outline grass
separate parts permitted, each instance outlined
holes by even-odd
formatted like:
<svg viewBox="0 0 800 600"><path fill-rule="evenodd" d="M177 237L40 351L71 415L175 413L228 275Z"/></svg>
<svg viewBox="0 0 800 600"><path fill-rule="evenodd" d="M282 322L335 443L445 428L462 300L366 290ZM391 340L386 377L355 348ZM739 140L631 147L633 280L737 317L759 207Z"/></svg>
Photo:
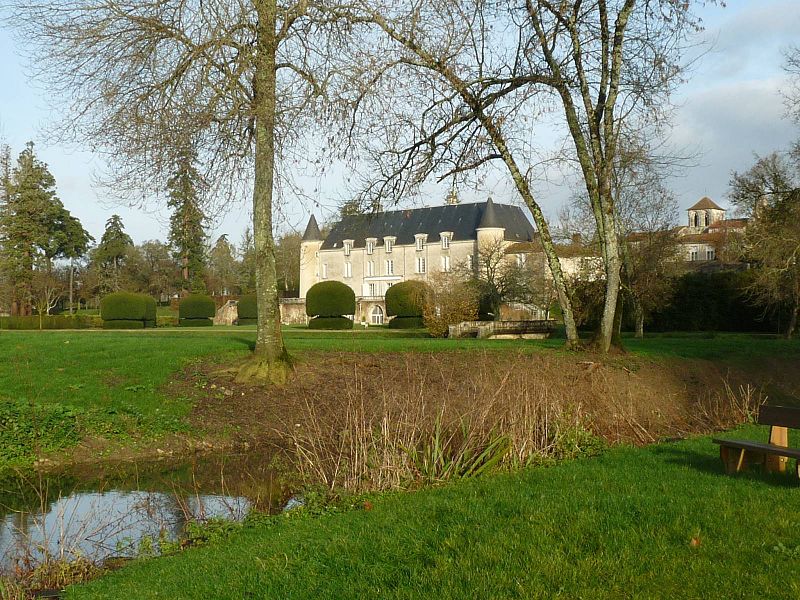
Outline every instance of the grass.
<svg viewBox="0 0 800 600"><path fill-rule="evenodd" d="M186 397L166 397L160 388L191 361L212 355L221 359L246 356L255 341L255 327L216 327L196 329L163 329L134 332L88 331L2 332L0 340L0 467L29 461L43 452L65 449L88 437L97 436L109 439L153 438L188 429L185 418L192 406ZM334 332L315 332L297 326L284 329L288 351L301 360L308 351L396 352L427 352L484 350L537 352L562 348L562 340L527 341L523 340L430 339L421 331L399 331L382 328ZM656 335L644 340L625 340L632 354L653 358L666 356L747 362L769 356L800 357L800 342L759 336L721 334L713 337Z"/></svg>
<svg viewBox="0 0 800 600"><path fill-rule="evenodd" d="M66 597L72 600L99 598L419 598L788 598L800 595L800 530L796 508L797 481L789 477L756 475L723 476L715 447L706 437L642 448L617 447L598 457L461 482L408 494L372 497L370 509L317 515L280 516L245 527L223 542L169 557L139 562L89 584L70 588ZM765 429L749 425L740 434L765 439Z"/></svg>

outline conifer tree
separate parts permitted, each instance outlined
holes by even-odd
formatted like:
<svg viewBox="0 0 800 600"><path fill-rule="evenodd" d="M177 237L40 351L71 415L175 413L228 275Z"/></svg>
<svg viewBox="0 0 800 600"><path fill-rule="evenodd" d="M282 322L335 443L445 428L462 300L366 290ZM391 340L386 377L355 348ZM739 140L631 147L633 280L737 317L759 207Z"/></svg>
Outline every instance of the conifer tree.
<svg viewBox="0 0 800 600"><path fill-rule="evenodd" d="M173 248L175 257L181 264L183 284L185 289L195 290L204 288L203 278L206 261L206 240L205 223L206 219L201 206L200 195L205 187L205 183L196 168L193 154L185 151L178 161L176 172L167 184L169 195L168 205L173 211L170 220L169 240Z"/></svg>

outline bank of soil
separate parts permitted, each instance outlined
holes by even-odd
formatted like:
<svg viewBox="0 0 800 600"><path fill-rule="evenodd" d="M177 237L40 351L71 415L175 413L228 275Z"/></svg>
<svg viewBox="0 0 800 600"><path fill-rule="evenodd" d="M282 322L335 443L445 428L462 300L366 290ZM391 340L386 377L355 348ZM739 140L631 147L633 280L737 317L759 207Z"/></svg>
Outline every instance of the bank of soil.
<svg viewBox="0 0 800 600"><path fill-rule="evenodd" d="M260 387L235 384L235 367L210 363L195 367L171 383L166 393L191 395L195 406L190 417L193 426L214 437L221 437L236 443L286 443L294 428L305 426L310 413L321 419L335 419L356 404L366 413L385 413L387 402L417 402L427 414L456 419L482 411L482 406L500 402L512 412L536 405L574 415L588 430L612 443L641 444L734 426L773 391L785 402L799 396L800 378L797 361L772 360L742 368L703 360L663 359L651 360L634 357L604 358L585 354L488 352L389 354L312 352L305 354L285 387Z"/></svg>

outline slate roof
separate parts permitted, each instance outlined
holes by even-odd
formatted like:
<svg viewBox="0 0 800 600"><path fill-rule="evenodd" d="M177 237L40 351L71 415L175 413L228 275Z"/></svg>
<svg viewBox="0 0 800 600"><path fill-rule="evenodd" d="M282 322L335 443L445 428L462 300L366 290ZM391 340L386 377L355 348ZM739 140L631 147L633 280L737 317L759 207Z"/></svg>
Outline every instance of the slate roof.
<svg viewBox="0 0 800 600"><path fill-rule="evenodd" d="M309 220L306 228L301 241L317 241L322 239L321 233L314 215L312 214Z"/></svg>
<svg viewBox="0 0 800 600"><path fill-rule="evenodd" d="M715 203L708 197L703 197L694 205L687 210L703 210L708 209L721 210L725 210L719 206Z"/></svg>
<svg viewBox="0 0 800 600"><path fill-rule="evenodd" d="M505 240L513 242L534 241L536 232L522 209L516 206L488 202L438 206L425 208L389 211L365 215L352 215L344 217L340 222L336 223L321 246L322 250L341 248L344 240L350 239L354 241L354 247L365 247L366 238L377 238L377 245L383 245L383 236L394 236L397 245L410 245L415 243L415 234L427 233L429 243L438 241L441 232L453 232L452 241L474 240L478 238L476 230L481 224L488 203L493 214L489 216L496 226L505 228Z"/></svg>

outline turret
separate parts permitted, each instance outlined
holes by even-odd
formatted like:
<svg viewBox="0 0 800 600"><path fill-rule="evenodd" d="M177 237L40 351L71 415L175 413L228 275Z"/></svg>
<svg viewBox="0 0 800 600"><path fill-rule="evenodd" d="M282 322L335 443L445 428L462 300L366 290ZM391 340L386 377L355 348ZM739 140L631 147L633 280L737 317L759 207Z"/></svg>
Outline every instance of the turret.
<svg viewBox="0 0 800 600"><path fill-rule="evenodd" d="M477 228L476 227L479 253L482 248L489 248L505 239L505 228L502 226L497 214L492 198L488 197L481 219Z"/></svg>
<svg viewBox="0 0 800 600"><path fill-rule="evenodd" d="M320 281L319 270L320 269L319 252L323 242L320 230L314 215L312 214L309 220L301 241L300 248L300 287L299 294L300 298L305 298L308 289L316 283Z"/></svg>

